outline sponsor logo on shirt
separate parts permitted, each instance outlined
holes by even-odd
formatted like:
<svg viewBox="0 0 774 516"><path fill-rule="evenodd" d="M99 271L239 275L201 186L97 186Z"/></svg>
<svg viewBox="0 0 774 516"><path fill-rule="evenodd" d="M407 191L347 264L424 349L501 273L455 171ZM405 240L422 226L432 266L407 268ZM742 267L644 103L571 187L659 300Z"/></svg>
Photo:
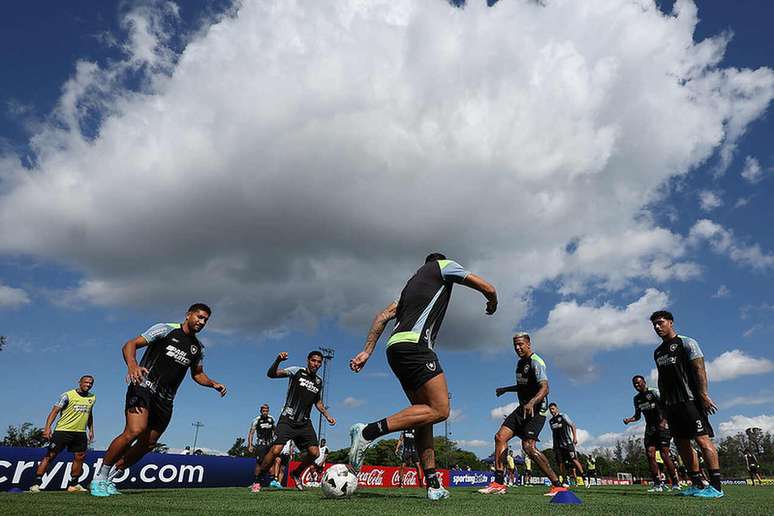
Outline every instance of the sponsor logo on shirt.
<svg viewBox="0 0 774 516"><path fill-rule="evenodd" d="M318 393L319 391L319 387L317 387L316 382L314 382L308 379L304 378L299 378L299 385L314 393Z"/></svg>
<svg viewBox="0 0 774 516"><path fill-rule="evenodd" d="M677 363L677 358L672 356L666 355L662 355L662 356L657 357L656 362L658 366L665 366L672 365L676 363Z"/></svg>
<svg viewBox="0 0 774 516"><path fill-rule="evenodd" d="M187 366L190 364L190 360L185 352L171 345L166 347L166 355L174 359L178 363L182 365Z"/></svg>

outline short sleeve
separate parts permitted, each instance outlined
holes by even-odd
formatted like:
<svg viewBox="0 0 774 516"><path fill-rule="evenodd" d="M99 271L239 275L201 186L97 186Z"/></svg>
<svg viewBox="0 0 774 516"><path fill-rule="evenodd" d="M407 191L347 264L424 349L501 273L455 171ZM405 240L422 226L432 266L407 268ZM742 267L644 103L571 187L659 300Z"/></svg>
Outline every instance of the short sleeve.
<svg viewBox="0 0 774 516"><path fill-rule="evenodd" d="M533 354L532 364L537 382L548 382L548 378L547 373L545 362L541 358L537 357Z"/></svg>
<svg viewBox="0 0 774 516"><path fill-rule="evenodd" d="M296 366L289 366L291 367L283 368L283 369L287 374L288 372L288 376L291 376L295 374L303 368Z"/></svg>
<svg viewBox="0 0 774 516"><path fill-rule="evenodd" d="M200 343L199 346L199 352L197 356L192 360L189 366L192 371L195 371L196 368L203 363L204 355L205 355L204 348Z"/></svg>
<svg viewBox="0 0 774 516"><path fill-rule="evenodd" d="M145 338L146 342L149 344L159 339L164 337L170 333L174 328L172 325L164 323L159 323L152 326L147 330L140 335Z"/></svg>
<svg viewBox="0 0 774 516"><path fill-rule="evenodd" d="M567 414L563 414L564 419L567 424L570 425L574 425L574 423L570 417Z"/></svg>
<svg viewBox="0 0 774 516"><path fill-rule="evenodd" d="M689 360L694 360L699 358L703 358L704 356L700 348L698 343L693 339L689 337L683 337L681 336L686 352L688 355Z"/></svg>
<svg viewBox="0 0 774 516"><path fill-rule="evenodd" d="M456 283L461 283L470 273L459 264L457 262L450 260L439 260L438 263L440 267L441 274L445 282L446 281L450 281Z"/></svg>
<svg viewBox="0 0 774 516"><path fill-rule="evenodd" d="M251 427L253 429L257 429L259 421L259 416L255 418L254 419L252 422Z"/></svg>
<svg viewBox="0 0 774 516"><path fill-rule="evenodd" d="M65 392L66 393L62 393L55 403L54 406L58 407L59 409L63 409L67 406L69 399L67 393Z"/></svg>

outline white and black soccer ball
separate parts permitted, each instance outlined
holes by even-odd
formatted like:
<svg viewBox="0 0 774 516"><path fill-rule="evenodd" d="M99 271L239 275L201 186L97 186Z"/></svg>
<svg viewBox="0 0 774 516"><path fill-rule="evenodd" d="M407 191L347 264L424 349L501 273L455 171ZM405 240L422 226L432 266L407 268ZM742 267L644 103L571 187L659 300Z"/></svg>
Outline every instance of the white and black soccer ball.
<svg viewBox="0 0 774 516"><path fill-rule="evenodd" d="M358 481L356 476L345 464L334 464L324 472L320 485L324 496L328 498L345 498L351 496L356 490L358 486Z"/></svg>

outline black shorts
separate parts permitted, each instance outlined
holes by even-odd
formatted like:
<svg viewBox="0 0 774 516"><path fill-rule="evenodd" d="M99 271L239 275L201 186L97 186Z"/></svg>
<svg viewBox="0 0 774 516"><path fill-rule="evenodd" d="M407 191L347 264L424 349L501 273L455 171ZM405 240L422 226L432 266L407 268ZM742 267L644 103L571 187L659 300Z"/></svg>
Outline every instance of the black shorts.
<svg viewBox="0 0 774 516"><path fill-rule="evenodd" d="M257 444L255 448L256 452L256 461L260 463L263 459L268 453L271 448L271 444L266 444L260 443L262 444Z"/></svg>
<svg viewBox="0 0 774 516"><path fill-rule="evenodd" d="M414 392L431 379L443 373L442 369L435 352L426 347L407 342L398 342L389 346L386 351L388 363L401 384L404 392Z"/></svg>
<svg viewBox="0 0 774 516"><path fill-rule="evenodd" d="M58 430L54 431L49 445L48 450L57 453L61 452L66 447L67 451L74 453L85 452L87 449L88 441L86 432L72 431L61 431Z"/></svg>
<svg viewBox="0 0 774 516"><path fill-rule="evenodd" d="M710 437L714 437L714 432L703 409L699 407L697 403L693 401L689 401L680 404L672 405L666 407L666 415L670 431L672 436L677 439L690 439L700 436L706 435Z"/></svg>
<svg viewBox="0 0 774 516"><path fill-rule="evenodd" d="M412 465L419 462L419 456L416 447L412 446L408 447L404 446L402 454L402 462L406 464Z"/></svg>
<svg viewBox="0 0 774 516"><path fill-rule="evenodd" d="M159 432L160 433L166 429L171 420L173 409L173 401L161 398L146 387L130 384L127 390L125 408L127 412L130 408L143 407L149 411L148 424L148 428Z"/></svg>
<svg viewBox="0 0 774 516"><path fill-rule="evenodd" d="M756 463L755 465L750 465L748 469L748 471L750 474L754 474L758 473L759 469L759 467Z"/></svg>
<svg viewBox="0 0 774 516"><path fill-rule="evenodd" d="M557 462L560 463L571 464L577 457L576 451L573 445L569 447L555 447L554 452Z"/></svg>
<svg viewBox="0 0 774 516"><path fill-rule="evenodd" d="M277 425L275 440L271 446L281 445L285 445L289 440L293 440L296 446L302 451L311 446L318 446L317 436L314 430L311 420L299 423L294 422L285 416L281 416Z"/></svg>
<svg viewBox="0 0 774 516"><path fill-rule="evenodd" d="M523 415L523 410L520 405L510 414L506 418L502 424L502 426L506 427L513 431L514 435L522 439L532 439L539 441L539 435L545 423L546 417L543 415L535 415L525 419Z"/></svg>
<svg viewBox="0 0 774 516"><path fill-rule="evenodd" d="M671 434L669 429L663 430L657 427L646 427L643 442L646 449L650 447L655 447L659 449L664 448L669 448L671 441Z"/></svg>
<svg viewBox="0 0 774 516"><path fill-rule="evenodd" d="M591 478L591 477L595 478L599 478L598 475L597 471L596 469L590 470L586 469L587 477Z"/></svg>

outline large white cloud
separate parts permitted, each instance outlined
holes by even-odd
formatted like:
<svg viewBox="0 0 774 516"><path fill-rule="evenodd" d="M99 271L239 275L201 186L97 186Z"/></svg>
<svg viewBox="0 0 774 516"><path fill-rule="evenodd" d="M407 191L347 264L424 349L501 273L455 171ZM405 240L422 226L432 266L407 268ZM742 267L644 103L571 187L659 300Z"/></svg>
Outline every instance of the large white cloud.
<svg viewBox="0 0 774 516"><path fill-rule="evenodd" d="M644 210L669 178L689 172L721 148L726 160L749 123L762 115L774 93L774 74L768 69L720 68L727 37L693 41L698 12L692 1L677 1L674 13L664 15L651 0L604 0L498 3L491 9L476 1L459 10L443 2L403 0L297 2L277 1L244 2L236 11L195 36L179 57L165 49L175 8L134 10L127 19L126 59L107 68L83 62L66 86L52 122L34 136L35 167L27 170L9 155L1 159L0 253L22 253L66 264L84 275L63 298L103 305L184 305L200 298L216 306L213 325L273 334L300 323L311 327L323 316L360 328L396 294L427 251L441 250L495 282L501 293L501 312L487 319L479 295L457 294L440 340L450 346L487 346L500 343L528 308L528 289L557 278L568 293L581 291L588 282L615 290L635 279L686 279L698 274L676 236L648 222ZM140 92L121 89L122 78L142 71L146 79ZM103 118L96 135L84 136L80 129L97 111Z"/></svg>
<svg viewBox="0 0 774 516"><path fill-rule="evenodd" d="M748 428L761 428L764 432L774 432L774 415L766 415L762 415L751 417L739 415L733 416L730 420L719 423L719 437L725 437L735 435L739 433L743 433Z"/></svg>
<svg viewBox="0 0 774 516"><path fill-rule="evenodd" d="M759 244L748 244L740 241L732 231L708 219L700 219L691 227L688 238L689 242L696 244L706 241L716 253L727 255L733 261L757 269L762 270L774 267L774 254L762 250Z"/></svg>
<svg viewBox="0 0 774 516"><path fill-rule="evenodd" d="M0 308L15 308L24 305L29 304L31 301L28 293L23 289L16 288L1 284L0 285Z"/></svg>

